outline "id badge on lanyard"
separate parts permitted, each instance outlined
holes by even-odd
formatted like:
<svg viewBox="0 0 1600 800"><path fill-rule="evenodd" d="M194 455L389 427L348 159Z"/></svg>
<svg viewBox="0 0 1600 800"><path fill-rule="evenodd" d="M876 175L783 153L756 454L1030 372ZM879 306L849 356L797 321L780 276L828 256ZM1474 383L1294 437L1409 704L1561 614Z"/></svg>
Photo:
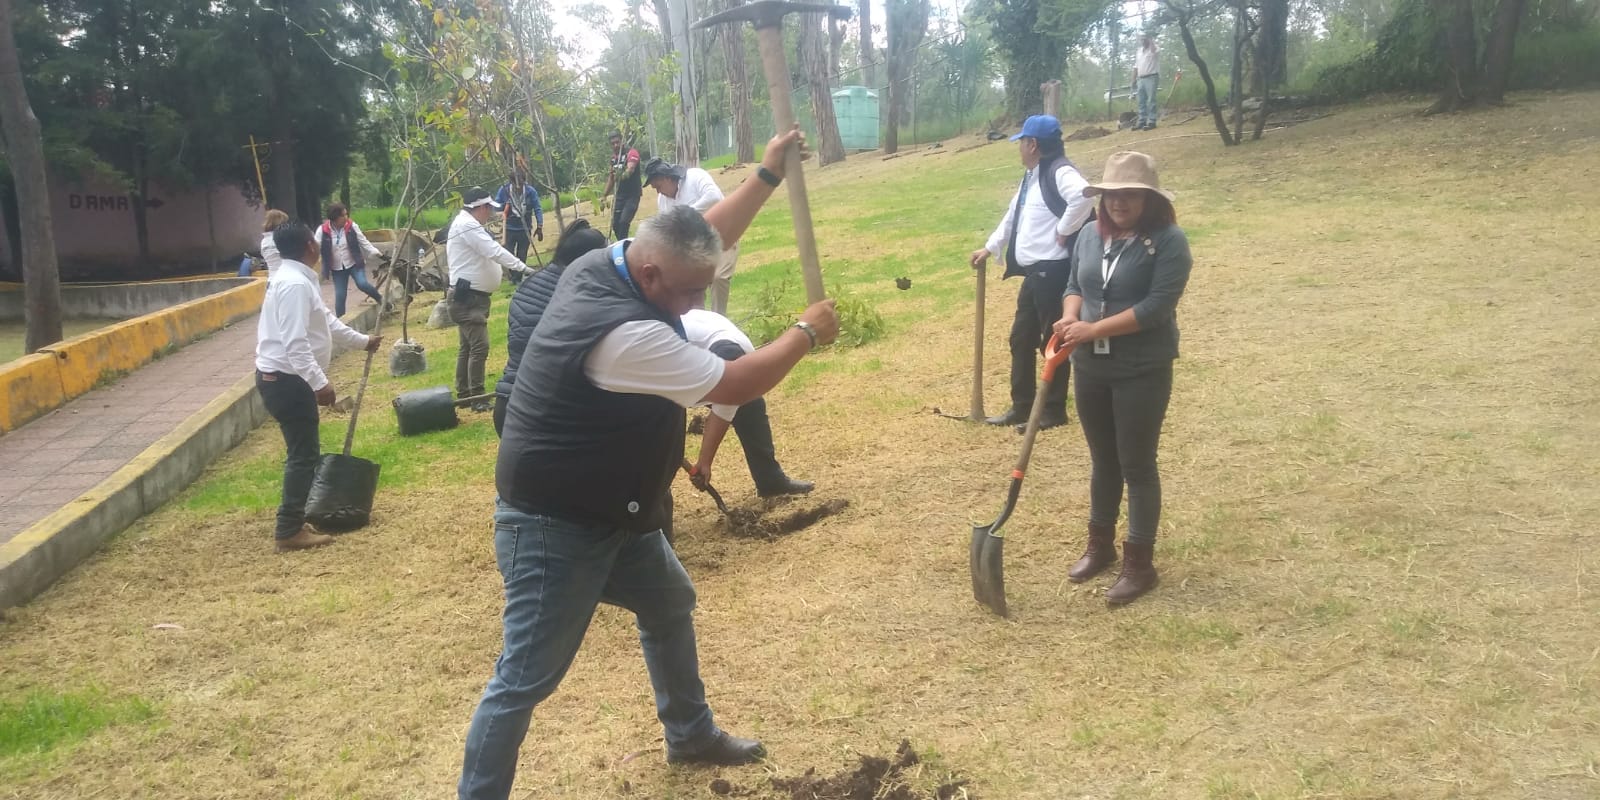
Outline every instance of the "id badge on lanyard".
<svg viewBox="0 0 1600 800"><path fill-rule="evenodd" d="M1100 302L1100 310L1097 321L1105 320L1108 303L1106 291L1123 254L1129 249L1131 242L1124 245L1113 260L1111 253L1111 245L1108 244L1103 254L1102 267L1102 294ZM1109 356L1111 352L1111 346L1109 337L1094 339L1091 354L1098 356Z"/></svg>

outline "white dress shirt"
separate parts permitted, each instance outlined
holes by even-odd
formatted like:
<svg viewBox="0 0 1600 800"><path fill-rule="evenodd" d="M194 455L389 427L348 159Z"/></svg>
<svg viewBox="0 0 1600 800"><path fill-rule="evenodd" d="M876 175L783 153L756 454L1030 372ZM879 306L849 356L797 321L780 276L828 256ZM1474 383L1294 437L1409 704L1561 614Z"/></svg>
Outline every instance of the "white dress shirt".
<svg viewBox="0 0 1600 800"><path fill-rule="evenodd" d="M687 169L685 177L679 183L676 197L670 197L658 192L657 207L660 213L678 205L688 205L703 214L718 202L724 199L724 194L709 173L704 169L692 167Z"/></svg>
<svg viewBox="0 0 1600 800"><path fill-rule="evenodd" d="M1056 173L1057 186L1061 197L1067 201L1066 211L1058 221L1047 205L1038 181L1033 178L1039 167L1029 172L1027 193L1020 210L1021 223L1016 242L1016 257L1019 265L1030 266L1042 261L1060 261L1070 258L1070 250L1058 242L1057 235L1069 236L1082 227L1094 207L1091 199L1083 196L1082 190L1089 184L1074 167L1065 166ZM985 246L989 253L1003 259L1013 226L1013 215L1017 205L1017 194L1013 193L1000 224L990 236Z"/></svg>
<svg viewBox="0 0 1600 800"><path fill-rule="evenodd" d="M332 228L332 254L335 262L328 266L335 271L347 270L355 266L354 258L346 240L346 231L342 226ZM358 225L350 220L348 230L356 239L361 249L371 257L377 258L382 256L382 252L365 237ZM314 238L320 248L323 241L323 225L318 225L315 230Z"/></svg>
<svg viewBox="0 0 1600 800"><path fill-rule="evenodd" d="M1136 77L1142 77L1159 74L1159 59L1157 50L1154 46L1147 48L1141 46L1137 51L1136 60Z"/></svg>
<svg viewBox="0 0 1600 800"><path fill-rule="evenodd" d="M705 398L721 380L726 364L724 360L705 349L691 344L665 323L653 320L636 320L622 323L601 338L591 350L584 363L585 376L598 388L615 393L655 395L672 401L685 408L703 404Z"/></svg>
<svg viewBox="0 0 1600 800"><path fill-rule="evenodd" d="M335 344L347 349L366 348L369 337L347 326L328 309L321 295L318 276L304 263L291 259L282 259L279 269L270 276L259 319L255 366L258 371L292 374L303 378L313 391L319 391L329 383L325 373L330 362Z"/></svg>
<svg viewBox="0 0 1600 800"><path fill-rule="evenodd" d="M475 290L488 293L494 292L504 280L504 273L501 268L524 271L527 267L496 241L483 225L464 208L451 224L447 240L446 255L450 273L449 278L451 287L461 278L466 278Z"/></svg>
<svg viewBox="0 0 1600 800"><path fill-rule="evenodd" d="M282 262L282 258L278 252L272 232L264 232L260 245L261 256L267 265L269 277L274 273Z"/></svg>
<svg viewBox="0 0 1600 800"><path fill-rule="evenodd" d="M706 309L693 309L680 317L689 343L709 351L712 346L720 342L731 342L748 354L756 349L749 337L725 316ZM712 403L711 411L723 420L732 422L740 406Z"/></svg>

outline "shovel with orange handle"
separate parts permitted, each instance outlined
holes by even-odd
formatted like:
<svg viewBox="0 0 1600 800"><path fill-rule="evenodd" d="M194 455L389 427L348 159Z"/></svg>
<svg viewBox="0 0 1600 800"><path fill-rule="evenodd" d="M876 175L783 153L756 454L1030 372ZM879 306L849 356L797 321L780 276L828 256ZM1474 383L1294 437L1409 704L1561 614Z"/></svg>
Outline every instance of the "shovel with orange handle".
<svg viewBox="0 0 1600 800"><path fill-rule="evenodd" d="M998 517L990 525L973 527L970 545L970 566L975 599L1002 617L1008 616L1003 570L1003 538L999 530L1011 515L1017 502L1039 428L1046 395L1055 371L1070 355L1072 348L1061 344L1060 334L1054 334L1046 346L1043 373L1025 430L1020 455L1011 474L1011 481L1006 501Z"/></svg>

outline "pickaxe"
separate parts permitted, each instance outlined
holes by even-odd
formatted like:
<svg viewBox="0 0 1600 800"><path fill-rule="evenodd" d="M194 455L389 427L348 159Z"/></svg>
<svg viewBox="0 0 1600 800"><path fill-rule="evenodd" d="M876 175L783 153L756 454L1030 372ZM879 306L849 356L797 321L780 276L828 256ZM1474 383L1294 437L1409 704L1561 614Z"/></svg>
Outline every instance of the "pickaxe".
<svg viewBox="0 0 1600 800"><path fill-rule="evenodd" d="M789 131L795 123L782 30L783 16L792 13L826 13L838 20L848 20L853 14L847 6L791 2L783 0L759 0L734 7L701 20L692 27L698 29L725 23L751 22L755 28L764 71L768 84L776 132ZM786 154L785 175L799 254L809 303L819 302L826 298L801 163L802 154L799 147L790 147Z"/></svg>

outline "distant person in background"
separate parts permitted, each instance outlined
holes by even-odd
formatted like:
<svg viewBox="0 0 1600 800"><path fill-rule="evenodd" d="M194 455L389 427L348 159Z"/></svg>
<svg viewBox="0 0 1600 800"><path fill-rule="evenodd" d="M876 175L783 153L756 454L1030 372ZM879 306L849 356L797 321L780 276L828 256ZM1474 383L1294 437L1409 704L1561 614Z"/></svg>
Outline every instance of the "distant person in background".
<svg viewBox="0 0 1600 800"><path fill-rule="evenodd" d="M511 298L508 311L507 364L495 389L496 396L493 417L497 436L503 431L507 403L516 380L516 375L529 339L544 313L559 281L567 266L579 257L593 250L603 248L608 244L603 233L592 228L587 220L578 219L562 231L550 264L521 282Z"/></svg>
<svg viewBox="0 0 1600 800"><path fill-rule="evenodd" d="M348 284L353 277L358 289L378 303L382 303L382 295L371 285L366 272L366 256L378 257L387 263L389 259L366 238L363 232L350 218L344 205L336 203L327 207L327 220L316 230L316 241L320 248L324 274L331 274L335 291L335 314L341 317L345 314Z"/></svg>
<svg viewBox="0 0 1600 800"><path fill-rule="evenodd" d="M494 240L484 225L500 206L487 191L479 187L473 187L463 192L463 207L451 225L446 247L451 289L448 307L451 319L457 325L459 346L456 376L457 399L483 396L489 343L487 324L492 295L505 279L505 270L526 271L527 266ZM481 412L492 409L491 401L485 397L472 403L471 410Z"/></svg>
<svg viewBox="0 0 1600 800"><path fill-rule="evenodd" d="M505 246L519 261L526 262L530 244L530 236L527 220L531 211L535 224L531 235L538 241L543 242L543 218L539 194L531 184L526 183L523 173L520 169L513 172L508 181L496 193L495 200L503 206L505 235Z"/></svg>
<svg viewBox="0 0 1600 800"><path fill-rule="evenodd" d="M263 234L260 244L260 253L267 266L269 277L274 273L282 260L274 240L273 233L289 219L286 213L277 209L269 209L265 216L263 226Z"/></svg>
<svg viewBox="0 0 1600 800"><path fill-rule="evenodd" d="M608 138L613 151L610 171L608 175L607 193L614 188L612 223L613 237L618 241L628 238L630 228L642 195L642 184L640 168L640 155L637 150L625 144L621 133L614 131Z"/></svg>
<svg viewBox="0 0 1600 800"><path fill-rule="evenodd" d="M710 174L704 169L671 164L660 158L653 158L644 168L644 181L658 192L658 213L663 213L678 205L688 205L703 214L725 196ZM726 314L730 286L739 252L736 244L724 251L710 290L711 300L707 305L720 316Z"/></svg>
<svg viewBox="0 0 1600 800"><path fill-rule="evenodd" d="M1134 130L1151 130L1157 128L1157 93L1159 81L1159 56L1154 36L1147 34L1142 37L1141 46L1137 53L1135 60L1134 80L1138 111L1138 117Z"/></svg>
<svg viewBox="0 0 1600 800"><path fill-rule="evenodd" d="M335 345L349 349L362 348L376 353L382 337L364 335L347 326L325 306L315 269L321 254L310 229L298 222L283 222L272 233L276 250L283 255L278 269L270 276L259 318L255 364L257 388L267 410L279 424L287 448L281 500L274 535L277 553L321 547L334 541L332 536L314 533L305 526L305 507L320 456L318 405L332 406L336 394L326 374Z"/></svg>

